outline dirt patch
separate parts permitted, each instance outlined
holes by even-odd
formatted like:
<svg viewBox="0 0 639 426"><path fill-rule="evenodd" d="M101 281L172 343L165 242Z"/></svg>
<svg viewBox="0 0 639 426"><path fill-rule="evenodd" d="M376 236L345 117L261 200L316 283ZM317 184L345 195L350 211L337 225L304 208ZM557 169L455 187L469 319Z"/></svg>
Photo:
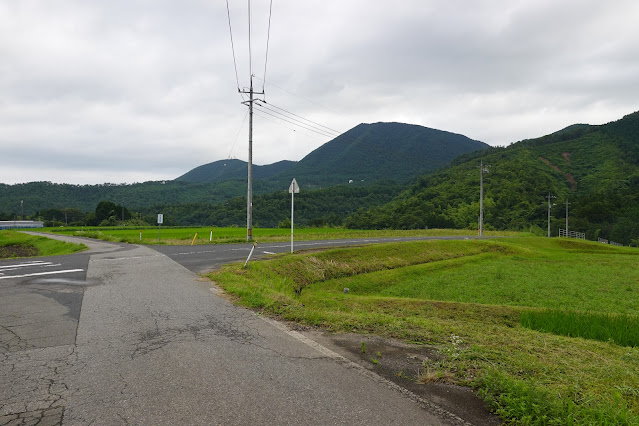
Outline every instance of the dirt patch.
<svg viewBox="0 0 639 426"><path fill-rule="evenodd" d="M36 247L25 245L16 244L14 245L0 246L0 259L14 258L27 257L34 257L39 255L39 251Z"/></svg>
<svg viewBox="0 0 639 426"><path fill-rule="evenodd" d="M456 415L469 423L477 425L501 425L499 418L490 412L483 400L481 400L471 388L441 383L418 383L419 374L424 372L424 363L440 360L438 349L432 346L411 344L392 339L387 339L377 336L353 334L333 334L314 329L305 328L301 330L297 329L319 343L350 360L372 371L440 407Z"/></svg>
<svg viewBox="0 0 639 426"><path fill-rule="evenodd" d="M566 179L570 184L571 191L575 192L576 188L577 182L573 175L569 173L564 173L559 167L555 165L547 159L541 156L538 157L543 161L549 166L558 172L563 173ZM569 164L571 163L569 159L570 153L561 153Z"/></svg>

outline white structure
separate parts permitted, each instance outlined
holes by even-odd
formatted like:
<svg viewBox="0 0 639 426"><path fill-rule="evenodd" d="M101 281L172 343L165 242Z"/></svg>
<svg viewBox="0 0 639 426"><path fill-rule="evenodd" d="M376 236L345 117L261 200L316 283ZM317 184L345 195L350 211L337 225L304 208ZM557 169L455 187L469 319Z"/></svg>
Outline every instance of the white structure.
<svg viewBox="0 0 639 426"><path fill-rule="evenodd" d="M0 230L7 229L17 229L38 228L44 228L44 223L40 221L20 220L16 220L14 221L0 221Z"/></svg>

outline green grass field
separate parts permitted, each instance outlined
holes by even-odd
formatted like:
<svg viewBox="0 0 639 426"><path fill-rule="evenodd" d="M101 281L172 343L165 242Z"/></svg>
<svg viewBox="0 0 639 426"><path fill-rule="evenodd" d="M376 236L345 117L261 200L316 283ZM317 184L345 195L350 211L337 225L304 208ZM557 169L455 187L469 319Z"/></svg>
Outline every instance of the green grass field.
<svg viewBox="0 0 639 426"><path fill-rule="evenodd" d="M162 228L161 232L157 227L149 228L102 227L85 227L83 228L45 228L44 231L74 236L80 236L118 242L137 244L166 244L183 245L192 243L197 244L239 243L246 242L246 229L237 227L221 228L192 228L176 227ZM469 230L435 229L423 230L354 230L338 228L299 228L294 231L295 240L313 240L334 239L426 236L461 235L475 236L477 231ZM290 229L278 228L253 228L254 240L258 242L283 242L290 241ZM486 235L517 235L513 232L486 231Z"/></svg>
<svg viewBox="0 0 639 426"><path fill-rule="evenodd" d="M2 230L0 233L0 259L41 256L48 256L70 254L87 249L86 245L68 243L38 236L34 236L10 230Z"/></svg>
<svg viewBox="0 0 639 426"><path fill-rule="evenodd" d="M370 333L433 345L439 349L442 359L424 366L423 381L451 382L475 387L506 422L519 424L639 424L639 342L586 333L595 328L618 330L621 334L636 326L639 313L639 250L576 240L521 237L495 240L425 241L341 249L276 256L270 260L250 263L245 270L239 265L228 266L209 276L242 304L293 321L322 327L328 330ZM542 319L536 323L530 321L531 315Z"/></svg>

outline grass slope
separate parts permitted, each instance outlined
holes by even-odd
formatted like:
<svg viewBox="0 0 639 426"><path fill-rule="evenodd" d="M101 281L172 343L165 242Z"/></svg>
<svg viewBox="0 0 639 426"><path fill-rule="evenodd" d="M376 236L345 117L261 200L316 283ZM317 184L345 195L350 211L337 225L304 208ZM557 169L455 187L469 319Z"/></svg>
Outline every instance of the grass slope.
<svg viewBox="0 0 639 426"><path fill-rule="evenodd" d="M251 263L247 269L231 265L209 276L244 305L277 315L285 319L323 327L329 330L371 333L432 345L439 349L441 359L425 362L422 380L458 383L476 387L497 413L508 422L520 424L639 424L639 348L537 331L521 325L522 317L531 312L547 312L551 309L581 314L585 311L615 317L621 315L636 317L639 313L639 271L635 268L639 250L578 241L528 237L493 240L429 241L329 250L324 252L277 256L271 260Z"/></svg>
<svg viewBox="0 0 639 426"><path fill-rule="evenodd" d="M43 256L49 256L69 254L81 251L87 248L85 245L68 243L39 236L33 236L14 231L4 230L0 232L0 259L5 258L13 258Z"/></svg>

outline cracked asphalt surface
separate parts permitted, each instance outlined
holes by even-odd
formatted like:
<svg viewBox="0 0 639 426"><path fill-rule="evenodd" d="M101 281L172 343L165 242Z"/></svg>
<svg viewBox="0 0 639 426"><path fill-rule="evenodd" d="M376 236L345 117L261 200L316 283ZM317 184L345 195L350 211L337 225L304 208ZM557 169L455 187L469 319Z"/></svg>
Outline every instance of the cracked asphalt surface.
<svg viewBox="0 0 639 426"><path fill-rule="evenodd" d="M169 257L147 247L81 241L90 246L90 253L66 256L59 263L86 263L85 272L60 273L50 280L37 276L0 280L0 296L11 298L11 305L0 305L0 425L57 425L184 424L201 425L228 424L420 424L466 424L463 420L435 406L422 403L405 392L314 343L298 338L284 327L244 309L236 307L217 295L215 287Z"/></svg>

